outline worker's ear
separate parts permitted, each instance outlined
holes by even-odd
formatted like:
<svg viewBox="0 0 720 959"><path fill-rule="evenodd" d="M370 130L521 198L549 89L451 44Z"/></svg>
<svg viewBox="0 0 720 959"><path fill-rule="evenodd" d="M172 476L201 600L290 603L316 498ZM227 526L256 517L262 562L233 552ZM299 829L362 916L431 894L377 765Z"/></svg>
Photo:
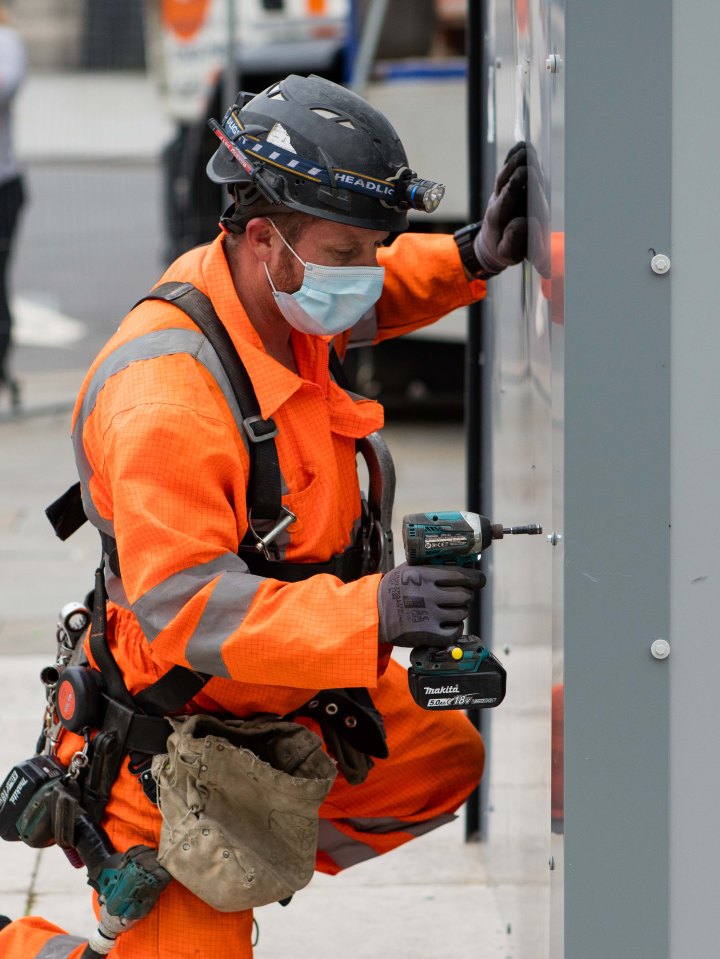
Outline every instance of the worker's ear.
<svg viewBox="0 0 720 959"><path fill-rule="evenodd" d="M260 262L270 262L273 248L278 239L276 232L267 218L263 217L257 217L248 221L245 230L245 236L248 247Z"/></svg>

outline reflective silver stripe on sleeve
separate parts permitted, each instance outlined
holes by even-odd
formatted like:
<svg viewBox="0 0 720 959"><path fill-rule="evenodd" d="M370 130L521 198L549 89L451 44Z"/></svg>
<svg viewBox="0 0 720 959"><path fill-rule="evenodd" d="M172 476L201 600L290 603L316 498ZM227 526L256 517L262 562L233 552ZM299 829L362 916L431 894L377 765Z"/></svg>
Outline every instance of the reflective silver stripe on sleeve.
<svg viewBox="0 0 720 959"><path fill-rule="evenodd" d="M175 618L189 601L210 582L219 577L202 615L186 645L185 655L194 669L229 678L229 674L221 656L221 647L230 634L239 627L263 579L249 573L246 564L235 554L227 553L204 564L175 573L156 586L134 603L132 609L148 641L152 642Z"/></svg>
<svg viewBox="0 0 720 959"><path fill-rule="evenodd" d="M67 959L68 956L81 945L87 945L88 940L68 935L58 935L49 940L35 956L35 959Z"/></svg>
<svg viewBox="0 0 720 959"><path fill-rule="evenodd" d="M248 573L234 571L223 573L216 585L193 634L186 646L185 655L193 669L219 676L230 677L221 654L221 649L228 637L242 622L263 579Z"/></svg>
<svg viewBox="0 0 720 959"><path fill-rule="evenodd" d="M321 819L319 823L318 840L318 849L328 855L339 868L343 869L367 860L380 854L368 843L344 833L330 820ZM339 820L359 832L378 835L396 832L402 832L418 837L457 818L454 814L443 814L421 822L410 823L388 818L380 819L347 819Z"/></svg>
<svg viewBox="0 0 720 959"><path fill-rule="evenodd" d="M224 396L240 434L247 449L248 440L242 425L243 419L229 381L215 351L201 332L177 328L172 328L146 334L121 345L103 361L96 371L87 389L73 432L73 444L82 487L83 505L86 514L91 523L106 534L114 536L112 524L100 516L90 496L90 483L93 473L84 448L83 439L84 426L95 407L100 393L109 379L135 362L183 353L191 355L210 372Z"/></svg>

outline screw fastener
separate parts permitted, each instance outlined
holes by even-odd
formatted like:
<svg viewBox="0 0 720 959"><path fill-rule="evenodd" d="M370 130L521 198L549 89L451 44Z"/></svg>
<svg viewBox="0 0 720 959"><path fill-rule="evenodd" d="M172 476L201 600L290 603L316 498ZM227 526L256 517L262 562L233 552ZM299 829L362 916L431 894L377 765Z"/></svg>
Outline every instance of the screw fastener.
<svg viewBox="0 0 720 959"><path fill-rule="evenodd" d="M670 258L664 254L655 254L652 258L650 264L652 269L657 275L662 275L666 273L670 270L671 264Z"/></svg>
<svg viewBox="0 0 720 959"><path fill-rule="evenodd" d="M670 645L668 641L663 639L655 639L651 645L651 653L654 658L661 660L666 659L670 654Z"/></svg>
<svg viewBox="0 0 720 959"><path fill-rule="evenodd" d="M546 68L549 73L553 74L557 73L560 68L562 61L560 57L556 54L552 54L547 57L546 62Z"/></svg>

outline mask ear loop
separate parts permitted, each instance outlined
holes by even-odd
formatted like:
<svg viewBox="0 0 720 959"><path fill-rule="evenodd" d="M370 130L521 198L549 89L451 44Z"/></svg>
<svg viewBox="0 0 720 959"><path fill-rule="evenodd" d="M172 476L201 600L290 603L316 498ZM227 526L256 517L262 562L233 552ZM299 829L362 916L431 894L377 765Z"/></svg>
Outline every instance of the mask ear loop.
<svg viewBox="0 0 720 959"><path fill-rule="evenodd" d="M266 275L274 295L277 296L278 292L273 282L268 269L267 263L264 263L264 267Z"/></svg>
<svg viewBox="0 0 720 959"><path fill-rule="evenodd" d="M303 261L281 233L270 216L264 217L270 222L273 228L288 249L305 268L307 265L305 261ZM274 295L277 299L278 291L273 282L266 262L263 265L269 282Z"/></svg>
<svg viewBox="0 0 720 959"><path fill-rule="evenodd" d="M296 252L282 234L276 226L270 215L265 218L270 222L274 229L285 245L296 258L304 267L307 266L306 261L302 260Z"/></svg>

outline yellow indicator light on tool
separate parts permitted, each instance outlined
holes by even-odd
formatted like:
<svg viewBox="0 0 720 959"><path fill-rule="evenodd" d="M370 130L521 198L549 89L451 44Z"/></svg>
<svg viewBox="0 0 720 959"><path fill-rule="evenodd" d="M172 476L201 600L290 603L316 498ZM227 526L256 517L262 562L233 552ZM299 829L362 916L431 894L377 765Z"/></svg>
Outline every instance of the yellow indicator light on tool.
<svg viewBox="0 0 720 959"><path fill-rule="evenodd" d="M455 660L459 660L463 658L463 650L459 647L456 646L451 649L451 657Z"/></svg>

